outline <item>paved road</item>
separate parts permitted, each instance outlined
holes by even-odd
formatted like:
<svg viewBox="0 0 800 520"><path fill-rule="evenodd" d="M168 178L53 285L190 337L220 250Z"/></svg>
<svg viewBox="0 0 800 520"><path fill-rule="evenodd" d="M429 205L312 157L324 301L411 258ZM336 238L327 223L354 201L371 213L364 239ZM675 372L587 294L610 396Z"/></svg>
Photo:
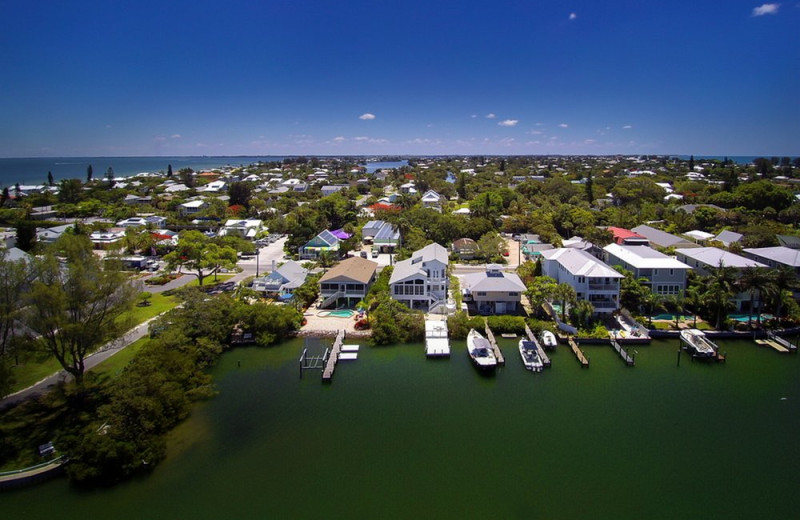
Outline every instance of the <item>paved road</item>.
<svg viewBox="0 0 800 520"><path fill-rule="evenodd" d="M132 329L122 336L108 343L100 349L85 359L85 370L91 369L147 334L150 322L157 318L153 318ZM45 393L60 382L71 380L71 376L62 370L27 388L5 397L0 402L0 409L15 405L33 396Z"/></svg>

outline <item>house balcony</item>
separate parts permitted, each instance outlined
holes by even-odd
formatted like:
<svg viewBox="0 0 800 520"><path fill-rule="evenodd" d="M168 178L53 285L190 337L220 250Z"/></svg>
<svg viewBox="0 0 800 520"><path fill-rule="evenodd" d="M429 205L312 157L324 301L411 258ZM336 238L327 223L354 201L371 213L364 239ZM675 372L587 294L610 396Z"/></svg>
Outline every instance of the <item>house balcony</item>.
<svg viewBox="0 0 800 520"><path fill-rule="evenodd" d="M589 290L596 291L618 291L620 287L619 284L607 284L589 283L588 286Z"/></svg>

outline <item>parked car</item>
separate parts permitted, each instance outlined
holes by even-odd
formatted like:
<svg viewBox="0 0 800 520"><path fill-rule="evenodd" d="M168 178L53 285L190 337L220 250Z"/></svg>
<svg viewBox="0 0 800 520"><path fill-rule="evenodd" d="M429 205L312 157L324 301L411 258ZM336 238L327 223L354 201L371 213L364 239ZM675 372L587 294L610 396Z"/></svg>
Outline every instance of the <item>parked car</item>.
<svg viewBox="0 0 800 520"><path fill-rule="evenodd" d="M371 253L372 258L378 258L379 254L378 250L374 249L373 249Z"/></svg>
<svg viewBox="0 0 800 520"><path fill-rule="evenodd" d="M367 252L365 251L361 251L360 254L361 258L367 258Z"/></svg>

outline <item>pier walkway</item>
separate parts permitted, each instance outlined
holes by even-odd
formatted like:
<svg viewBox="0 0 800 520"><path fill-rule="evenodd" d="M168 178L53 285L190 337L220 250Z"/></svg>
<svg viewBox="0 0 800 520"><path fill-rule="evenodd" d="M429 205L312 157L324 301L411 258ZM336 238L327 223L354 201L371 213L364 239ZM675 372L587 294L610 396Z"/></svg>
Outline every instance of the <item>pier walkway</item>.
<svg viewBox="0 0 800 520"><path fill-rule="evenodd" d="M539 342L527 324L525 324L525 330L526 334L531 342L533 342L537 350L539 356L542 361L544 367L551 367L551 361L549 357L541 346Z"/></svg>
<svg viewBox="0 0 800 520"><path fill-rule="evenodd" d="M797 346L789 341L779 336L772 331L767 331L767 339L774 344L769 346L771 346L780 352L791 353L797 353ZM783 350L777 348L777 346L781 346Z"/></svg>
<svg viewBox="0 0 800 520"><path fill-rule="evenodd" d="M611 337L610 340L611 344L614 349L625 362L627 366L635 366L635 359L619 344L614 336L610 333Z"/></svg>
<svg viewBox="0 0 800 520"><path fill-rule="evenodd" d="M580 363L582 367L589 368L589 361L582 350L579 347L574 337L570 336L568 338L568 343L573 352Z"/></svg>
<svg viewBox="0 0 800 520"><path fill-rule="evenodd" d="M322 380L329 382L331 381L340 355L345 335L344 331L340 330L337 335L322 373Z"/></svg>
<svg viewBox="0 0 800 520"><path fill-rule="evenodd" d="M505 360L501 350L497 344L495 337L488 325L488 320L485 320L485 328L486 334L491 346L495 356L498 365L505 365Z"/></svg>

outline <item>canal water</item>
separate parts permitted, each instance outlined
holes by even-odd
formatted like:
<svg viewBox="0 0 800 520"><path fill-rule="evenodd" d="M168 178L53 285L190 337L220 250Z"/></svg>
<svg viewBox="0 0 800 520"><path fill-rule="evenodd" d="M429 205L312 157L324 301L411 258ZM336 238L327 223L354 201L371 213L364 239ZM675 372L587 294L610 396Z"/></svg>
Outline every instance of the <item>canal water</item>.
<svg viewBox="0 0 800 520"><path fill-rule="evenodd" d="M797 356L781 355L744 340L721 343L728 356L727 364L692 363L686 355L676 367L678 342L662 340L636 348L636 367L626 367L609 346L585 346L592 367L582 370L571 352L563 345L552 356L553 367L538 375L524 371L513 340L501 340L508 363L493 376L482 376L470 365L463 342L455 342L450 360L425 360L421 344L376 348L362 346L358 361L339 363L332 385L322 385L319 372L307 372L299 379L298 359L304 340L296 339L270 349L238 349L225 355L214 371L220 395L198 407L171 437L169 458L149 476L108 489L88 492L73 490L63 478L34 488L0 494L0 509L7 518L89 518L104 516L119 519L170 518L519 518L792 518L800 508L798 465L800 458L800 366Z"/></svg>

